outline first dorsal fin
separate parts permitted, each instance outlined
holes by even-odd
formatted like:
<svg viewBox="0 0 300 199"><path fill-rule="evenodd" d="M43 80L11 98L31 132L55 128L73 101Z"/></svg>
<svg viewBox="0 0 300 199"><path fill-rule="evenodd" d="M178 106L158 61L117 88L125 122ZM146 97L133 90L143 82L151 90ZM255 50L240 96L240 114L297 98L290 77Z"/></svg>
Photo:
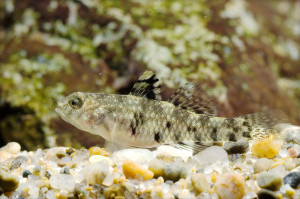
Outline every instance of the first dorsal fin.
<svg viewBox="0 0 300 199"><path fill-rule="evenodd" d="M192 83L188 83L184 85L184 87L179 88L171 97L168 101L179 107L183 109L187 109L188 110L196 113L199 114L216 115L216 111L217 112L215 103L212 97L204 93L204 91L199 87L201 86Z"/></svg>
<svg viewBox="0 0 300 199"><path fill-rule="evenodd" d="M161 100L161 87L159 83L159 79L157 78L155 74L154 74L150 71L145 71L141 77L140 75L140 77L134 85L131 92L130 93L131 95L143 97L150 99L159 100Z"/></svg>

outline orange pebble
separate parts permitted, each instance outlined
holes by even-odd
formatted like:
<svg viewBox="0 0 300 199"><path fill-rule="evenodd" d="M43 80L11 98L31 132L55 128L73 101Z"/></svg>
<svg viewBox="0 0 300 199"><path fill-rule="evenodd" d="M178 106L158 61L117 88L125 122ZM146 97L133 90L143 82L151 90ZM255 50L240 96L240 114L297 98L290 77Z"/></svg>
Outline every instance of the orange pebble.
<svg viewBox="0 0 300 199"><path fill-rule="evenodd" d="M295 158L299 155L297 153L293 148L289 148L288 151L290 157Z"/></svg>
<svg viewBox="0 0 300 199"><path fill-rule="evenodd" d="M144 168L133 161L128 159L123 162L123 172L126 177L127 178L131 178L135 179L144 180L152 179L154 175L154 173L153 172L149 170Z"/></svg>
<svg viewBox="0 0 300 199"><path fill-rule="evenodd" d="M94 146L89 148L90 156L95 155L100 155L102 150L101 149L100 147Z"/></svg>

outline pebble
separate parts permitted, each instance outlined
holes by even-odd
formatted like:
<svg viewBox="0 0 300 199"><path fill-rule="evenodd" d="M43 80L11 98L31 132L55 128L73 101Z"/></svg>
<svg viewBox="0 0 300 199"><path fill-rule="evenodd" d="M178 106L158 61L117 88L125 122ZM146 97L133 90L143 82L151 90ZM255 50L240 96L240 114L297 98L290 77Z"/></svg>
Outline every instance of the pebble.
<svg viewBox="0 0 300 199"><path fill-rule="evenodd" d="M266 158L261 158L259 159L255 162L253 166L254 172L255 173L259 173L263 171L268 170L271 168L272 162L272 161Z"/></svg>
<svg viewBox="0 0 300 199"><path fill-rule="evenodd" d="M195 159L201 164L199 165L204 165L214 163L218 161L221 162L229 162L227 153L222 147L218 146L212 146L200 152L193 157Z"/></svg>
<svg viewBox="0 0 300 199"><path fill-rule="evenodd" d="M292 172L288 174L283 178L284 185L285 184L289 184L293 189L294 187L294 189L299 187L300 183L300 172Z"/></svg>
<svg viewBox="0 0 300 199"><path fill-rule="evenodd" d="M25 179L26 178L30 175L32 175L32 173L28 170L24 170L22 175Z"/></svg>
<svg viewBox="0 0 300 199"><path fill-rule="evenodd" d="M249 143L246 141L241 141L239 142L226 142L223 147L223 148L228 154L232 154L241 153L239 154L246 153L248 151L249 147Z"/></svg>
<svg viewBox="0 0 300 199"><path fill-rule="evenodd" d="M239 174L231 173L227 173L223 174L220 174L218 177L214 186L214 189L219 198L224 199L240 199L244 196L245 192L245 184L243 176Z"/></svg>
<svg viewBox="0 0 300 199"><path fill-rule="evenodd" d="M145 166L148 166L151 159L152 160L154 157L154 155L150 150L146 149L125 149L113 153L111 157L112 161L118 165L118 166L122 166L122 164L124 161L129 159L133 161L137 164Z"/></svg>
<svg viewBox="0 0 300 199"><path fill-rule="evenodd" d="M109 171L109 167L108 163L104 162L97 162L99 163L95 163L87 165L83 170L84 177L90 185L98 184L102 184L102 183L104 179L108 173Z"/></svg>
<svg viewBox="0 0 300 199"><path fill-rule="evenodd" d="M296 150L292 149L294 148L289 148L288 151L290 157L295 158L299 155L297 154Z"/></svg>
<svg viewBox="0 0 300 199"><path fill-rule="evenodd" d="M66 154L70 156L71 154L75 152L76 151L72 148L68 148L66 151Z"/></svg>
<svg viewBox="0 0 300 199"><path fill-rule="evenodd" d="M0 187L5 191L11 191L15 190L18 186L19 185L19 181L18 177L14 175L7 172L0 168Z"/></svg>
<svg viewBox="0 0 300 199"><path fill-rule="evenodd" d="M174 182L175 182L181 179L182 178L186 178L187 174L187 169L184 167L180 165L180 167L178 164L174 163L175 164L167 164L164 169L164 172L163 177L165 181L170 180Z"/></svg>
<svg viewBox="0 0 300 199"><path fill-rule="evenodd" d="M49 179L52 175L51 171L47 170L46 169L45 176L46 177Z"/></svg>
<svg viewBox="0 0 300 199"><path fill-rule="evenodd" d="M61 169L60 172L62 174L70 174L70 172L68 168L69 167L65 167Z"/></svg>
<svg viewBox="0 0 300 199"><path fill-rule="evenodd" d="M151 171L143 167L131 160L128 159L123 162L123 167L122 165L124 176L125 174L126 178L129 178L141 180L146 180L151 179L154 177L154 173Z"/></svg>
<svg viewBox="0 0 300 199"><path fill-rule="evenodd" d="M280 150L281 149L282 141L276 140L271 140L267 139L269 140L258 140L254 142L252 146L251 151L254 155L259 157L262 158L272 158L276 156Z"/></svg>
<svg viewBox="0 0 300 199"><path fill-rule="evenodd" d="M51 187L55 189L65 190L71 192L73 192L76 183L73 177L73 176L66 174L54 174L56 175L52 175L49 180L50 184Z"/></svg>
<svg viewBox="0 0 300 199"><path fill-rule="evenodd" d="M208 191L210 189L210 185L204 174L200 173L196 173L191 176L191 180L192 184L194 187L194 189L198 192L196 193L201 193L205 191Z"/></svg>
<svg viewBox="0 0 300 199"><path fill-rule="evenodd" d="M19 156L15 159L14 159L12 163L11 170L13 170L19 168L21 165L22 164L28 160L28 158L22 155L20 156Z"/></svg>
<svg viewBox="0 0 300 199"><path fill-rule="evenodd" d="M12 154L18 154L20 152L21 148L20 144L16 142L9 142L9 143L1 148L0 147L0 151L5 151Z"/></svg>
<svg viewBox="0 0 300 199"><path fill-rule="evenodd" d="M277 196L275 192L265 189L262 189L258 191L257 194L258 198L261 199L279 199Z"/></svg>
<svg viewBox="0 0 300 199"><path fill-rule="evenodd" d="M149 164L148 169L154 173L154 177L157 178L161 176L165 176L164 175L165 162L162 160L156 159L154 159L150 161Z"/></svg>
<svg viewBox="0 0 300 199"><path fill-rule="evenodd" d="M264 172L263 172L259 174L257 178L257 183L259 187L270 190L275 191L279 190L282 185L282 179L280 175L272 173Z"/></svg>
<svg viewBox="0 0 300 199"><path fill-rule="evenodd" d="M282 179L286 174L287 172L284 166L282 165L278 165L280 166L277 166L273 168L268 171L269 173L273 173L279 175Z"/></svg>
<svg viewBox="0 0 300 199"><path fill-rule="evenodd" d="M66 156L67 155L65 151L59 151L56 153L56 157L60 159Z"/></svg>
<svg viewBox="0 0 300 199"><path fill-rule="evenodd" d="M0 149L0 162L3 162L10 158L12 155L9 153L5 151L1 151Z"/></svg>
<svg viewBox="0 0 300 199"><path fill-rule="evenodd" d="M112 166L113 163L110 158L106 157L107 156L97 155L92 155L91 157L90 155L89 162L92 163L96 163L104 160L108 161Z"/></svg>

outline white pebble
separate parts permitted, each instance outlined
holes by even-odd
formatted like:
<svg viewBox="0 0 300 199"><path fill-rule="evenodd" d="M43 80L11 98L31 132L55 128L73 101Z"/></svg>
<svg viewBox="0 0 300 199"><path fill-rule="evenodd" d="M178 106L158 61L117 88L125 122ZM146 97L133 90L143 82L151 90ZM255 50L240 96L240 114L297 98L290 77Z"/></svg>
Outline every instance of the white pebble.
<svg viewBox="0 0 300 199"><path fill-rule="evenodd" d="M106 157L107 156L98 155L94 155L90 157L89 160L90 163L96 163L104 160L109 162L111 166L113 163L110 158Z"/></svg>
<svg viewBox="0 0 300 199"><path fill-rule="evenodd" d="M222 147L216 146L212 146L200 152L193 157L195 159L202 165L204 165L214 163L218 161L221 162L229 162L227 153Z"/></svg>
<svg viewBox="0 0 300 199"><path fill-rule="evenodd" d="M55 189L65 190L71 192L75 191L74 190L75 183L76 183L73 177L73 176L66 174L56 174L52 176L51 175L49 182L50 180L50 186Z"/></svg>
<svg viewBox="0 0 300 199"><path fill-rule="evenodd" d="M114 163L119 166L121 166L126 159L129 159L135 162L140 165L147 166L149 165L150 160L154 158L155 157L151 152L150 150L146 149L125 149L123 150L117 151L113 153L111 158Z"/></svg>
<svg viewBox="0 0 300 199"><path fill-rule="evenodd" d="M0 147L0 151L5 151L12 154L18 154L20 152L21 148L20 144L16 142L9 142L9 143L1 148Z"/></svg>

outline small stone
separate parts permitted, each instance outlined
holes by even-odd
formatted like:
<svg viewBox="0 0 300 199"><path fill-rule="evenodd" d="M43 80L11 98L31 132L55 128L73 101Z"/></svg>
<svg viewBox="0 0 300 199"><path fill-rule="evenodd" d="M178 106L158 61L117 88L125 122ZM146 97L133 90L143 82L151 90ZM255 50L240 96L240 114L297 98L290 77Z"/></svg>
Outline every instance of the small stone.
<svg viewBox="0 0 300 199"><path fill-rule="evenodd" d="M282 178L278 175L277 175L273 173L263 172L259 174L257 178L257 183L259 187L270 190L275 191L279 190L282 185Z"/></svg>
<svg viewBox="0 0 300 199"><path fill-rule="evenodd" d="M52 175L52 173L48 170L46 170L45 177L47 177L49 179Z"/></svg>
<svg viewBox="0 0 300 199"><path fill-rule="evenodd" d="M295 158L299 155L297 153L293 148L289 148L288 151L290 157Z"/></svg>
<svg viewBox="0 0 300 199"><path fill-rule="evenodd" d="M8 191L13 191L17 188L19 184L19 180L18 177L5 171L2 169L0 169L0 186L5 192Z"/></svg>
<svg viewBox="0 0 300 199"><path fill-rule="evenodd" d="M117 151L113 153L111 158L113 162L119 166L121 166L124 161L129 159L135 162L136 164L148 166L149 162L154 158L154 155L150 150L146 149L125 149L123 150Z"/></svg>
<svg viewBox="0 0 300 199"><path fill-rule="evenodd" d="M20 144L16 142L9 142L9 143L0 149L2 152L2 150L12 154L16 154L20 152L21 148Z"/></svg>
<svg viewBox="0 0 300 199"><path fill-rule="evenodd" d="M148 169L154 173L154 177L157 178L164 175L164 172L165 164L163 160L154 159L150 161L149 164Z"/></svg>
<svg viewBox="0 0 300 199"><path fill-rule="evenodd" d="M59 151L56 153L56 157L60 159L66 156L66 152L64 151Z"/></svg>
<svg viewBox="0 0 300 199"><path fill-rule="evenodd" d="M20 167L22 163L26 162L28 158L22 155L20 156L19 156L13 160L12 164L11 169L12 170L16 169Z"/></svg>
<svg viewBox="0 0 300 199"><path fill-rule="evenodd" d="M106 176L109 172L109 164L105 161L101 161L103 162L94 163L86 166L83 170L84 177L89 184L91 185L98 184L102 184L103 181Z"/></svg>
<svg viewBox="0 0 300 199"><path fill-rule="evenodd" d="M100 155L102 150L100 147L94 146L92 147L90 147L89 150L89 155L91 156L96 155Z"/></svg>
<svg viewBox="0 0 300 199"><path fill-rule="evenodd" d="M60 159L57 161L57 165L60 167L62 167L66 166L66 162Z"/></svg>
<svg viewBox="0 0 300 199"><path fill-rule="evenodd" d="M219 198L224 199L241 199L245 194L245 184L243 176L239 174L230 173L226 173L224 174L220 174L218 177L214 186L214 189Z"/></svg>
<svg viewBox="0 0 300 199"><path fill-rule="evenodd" d="M72 148L68 148L66 151L66 154L70 156L71 154L75 152L76 151Z"/></svg>
<svg viewBox="0 0 300 199"><path fill-rule="evenodd" d="M193 157L195 159L202 165L209 164L219 161L222 162L229 162L227 153L222 147L216 146L212 146L200 152Z"/></svg>
<svg viewBox="0 0 300 199"><path fill-rule="evenodd" d="M258 140L253 143L251 150L252 153L257 156L261 158L272 158L276 156L280 150L281 149L282 141L276 140L272 140L269 139L265 140Z"/></svg>
<svg viewBox="0 0 300 199"><path fill-rule="evenodd" d="M70 192L72 192L74 191L74 187L76 183L73 177L73 176L65 174L56 174L52 176L51 175L49 182L50 180L50 186L55 189L66 190Z"/></svg>
<svg viewBox="0 0 300 199"><path fill-rule="evenodd" d="M68 168L69 167L65 167L61 169L60 173L63 174L70 174L70 172Z"/></svg>
<svg viewBox="0 0 300 199"><path fill-rule="evenodd" d="M273 168L268 171L269 173L273 173L279 175L282 179L286 174L287 172L283 165L278 165L280 166L277 166Z"/></svg>
<svg viewBox="0 0 300 199"><path fill-rule="evenodd" d="M258 198L261 199L278 199L278 198L275 192L265 189L262 189L258 191L257 194Z"/></svg>
<svg viewBox="0 0 300 199"><path fill-rule="evenodd" d="M144 180L152 179L154 175L154 173L153 172L149 170L144 168L133 161L131 160L125 160L123 163L123 172L126 177L127 178L131 178L135 179Z"/></svg>
<svg viewBox="0 0 300 199"><path fill-rule="evenodd" d="M299 187L300 181L300 172L292 172L288 174L283 178L284 185L285 184L289 184L293 189L294 187L294 189Z"/></svg>
<svg viewBox="0 0 300 199"><path fill-rule="evenodd" d="M268 170L271 168L272 162L272 161L266 158L261 158L259 159L255 162L253 166L254 172L255 173L259 173L263 171Z"/></svg>
<svg viewBox="0 0 300 199"><path fill-rule="evenodd" d="M249 147L249 143L245 141L241 141L239 142L226 142L223 147L223 148L228 154L232 154L241 153L239 154L246 153L248 151Z"/></svg>
<svg viewBox="0 0 300 199"><path fill-rule="evenodd" d="M211 188L210 187L209 183L204 174L200 173L196 173L191 176L191 180L192 184L197 192L198 193L202 193L203 191L207 191Z"/></svg>
<svg viewBox="0 0 300 199"><path fill-rule="evenodd" d="M28 170L24 170L22 175L25 179L26 178L30 175L32 175L32 173Z"/></svg>
<svg viewBox="0 0 300 199"><path fill-rule="evenodd" d="M33 174L35 175L39 175L41 170L41 166L40 165L36 165L33 169Z"/></svg>
<svg viewBox="0 0 300 199"><path fill-rule="evenodd" d="M185 178L187 174L186 168L185 168L182 166L178 166L178 165L174 163L175 164L167 164L164 169L164 173L163 177L165 181L170 180L174 182L175 182L181 179L181 178Z"/></svg>
<svg viewBox="0 0 300 199"><path fill-rule="evenodd" d="M0 151L0 162L3 162L10 158L12 155L9 153L5 151Z"/></svg>
<svg viewBox="0 0 300 199"><path fill-rule="evenodd" d="M106 157L107 156L97 155L92 155L94 156L90 156L89 161L90 163L94 163L99 162L104 160L108 161L112 166L113 163L110 158Z"/></svg>

